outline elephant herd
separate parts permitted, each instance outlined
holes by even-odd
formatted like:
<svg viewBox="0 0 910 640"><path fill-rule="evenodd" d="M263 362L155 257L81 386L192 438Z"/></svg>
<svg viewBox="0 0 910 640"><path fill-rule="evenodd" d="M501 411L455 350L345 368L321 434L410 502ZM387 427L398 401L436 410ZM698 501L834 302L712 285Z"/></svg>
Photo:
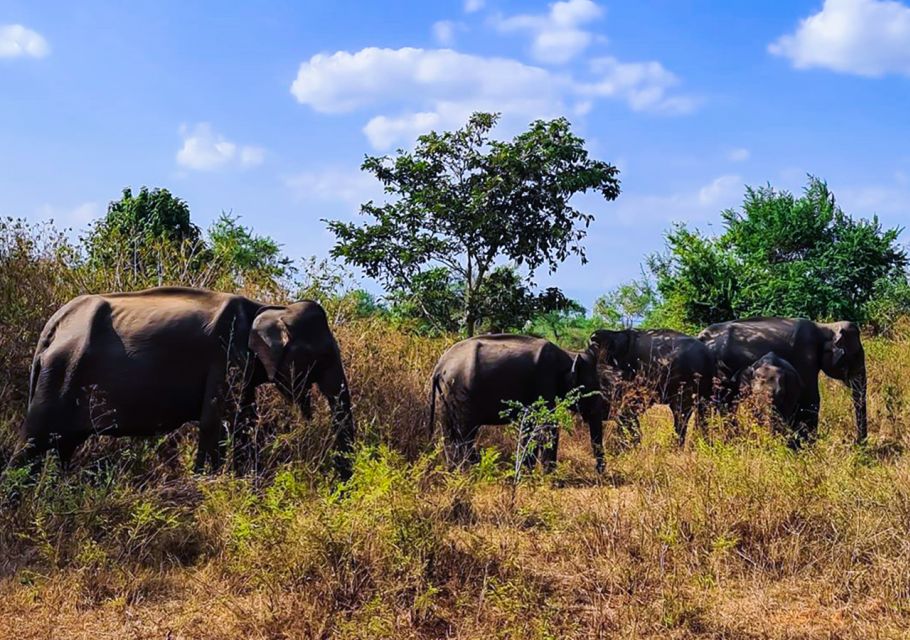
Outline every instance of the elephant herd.
<svg viewBox="0 0 910 640"><path fill-rule="evenodd" d="M858 327L852 321L823 324L802 319L756 318L713 324L694 337L670 330L598 330L592 334L587 351L569 352L541 339L506 334L475 337L457 343L440 358L432 377L431 406L442 404L443 430L449 460L459 464L472 459L478 426L485 424L502 424L508 420L499 413L505 399L527 403L540 396L551 403L575 387L589 395L575 406L588 425L598 471L603 469L602 421L612 412L620 429L636 441L639 436L639 416L653 404L669 405L679 443L684 443L689 418L695 413L696 425L703 426L707 410L712 407L728 415L746 398L775 426L784 431L793 447L816 436L820 404L818 372L844 382L852 391L858 443L866 438L866 379L865 358ZM554 466L556 446L543 457L546 469Z"/></svg>
<svg viewBox="0 0 910 640"><path fill-rule="evenodd" d="M147 436L170 432L191 421L199 421L199 443L194 467L197 472L221 467L227 440L233 441L235 466L245 469L258 385L271 382L308 417L310 413L310 388L315 385L329 402L336 438L334 464L340 478L350 476L354 428L350 392L338 346L321 305L308 300L285 306L264 304L236 295L168 286L131 293L79 296L62 307L47 321L35 351L29 383L28 408L21 434L23 444L13 464L36 463L48 450L56 450L64 466L78 446L92 435ZM476 459L475 441L480 426L506 423L503 410L509 401L527 405L541 398L551 405L577 388L582 392L574 407L587 424L598 471L604 469L603 422L613 413L621 430L637 440L639 416L652 404L668 404L680 444L692 414L700 426L710 406L726 414L748 395L785 427L794 446L816 435L819 409L818 372L844 382L852 391L858 442L866 438L866 361L857 325L850 322L823 324L801 319L761 318L713 324L695 337L668 330L595 331L586 351L569 351L540 338L510 334L482 335L457 342L441 356L430 378L430 428L438 406L448 461L456 465ZM555 466L558 434L554 426L549 436L554 444L541 454L546 469ZM237 417L227 429L224 419L230 409Z"/></svg>

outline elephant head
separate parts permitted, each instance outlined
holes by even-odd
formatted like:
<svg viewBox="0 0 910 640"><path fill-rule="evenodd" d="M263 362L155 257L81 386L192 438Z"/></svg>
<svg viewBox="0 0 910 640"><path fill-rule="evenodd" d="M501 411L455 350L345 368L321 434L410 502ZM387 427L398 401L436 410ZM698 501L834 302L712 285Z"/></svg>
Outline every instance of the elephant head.
<svg viewBox="0 0 910 640"><path fill-rule="evenodd" d="M598 473L604 470L603 436L603 421L607 413L604 406L605 402L601 389L600 380L597 368L597 353L590 347L588 350L574 354L571 368L566 377L563 395L574 389L581 389L583 396L578 402L577 409L589 427L593 452L595 456Z"/></svg>
<svg viewBox="0 0 910 640"><path fill-rule="evenodd" d="M752 364L738 372L733 379L742 397L752 396L759 400L759 407L774 408L785 421L791 420L795 412L802 387L798 373L790 364L777 356L774 352L770 352Z"/></svg>
<svg viewBox="0 0 910 640"><path fill-rule="evenodd" d="M297 403L304 415L309 415L309 388L314 382L330 404L337 439L336 450L343 454L349 453L352 445L354 428L349 389L338 345L330 330L325 312L320 305L311 301L304 301L285 306L263 307L256 316L250 329L248 345L261 364L269 381L274 382L284 394ZM349 462L345 456L344 460L336 459L336 466L343 475L349 475Z"/></svg>
<svg viewBox="0 0 910 640"><path fill-rule="evenodd" d="M857 442L864 442L867 433L866 378L865 356L861 340L859 327L855 323L846 321L819 325L822 335L822 344L820 356L821 369L830 377L843 381L851 390L856 422L857 433L856 438Z"/></svg>
<svg viewBox="0 0 910 640"><path fill-rule="evenodd" d="M630 377L635 374L634 357L634 334L628 330L619 331L605 330L596 330L589 339L592 346L607 365L621 372L624 377Z"/></svg>

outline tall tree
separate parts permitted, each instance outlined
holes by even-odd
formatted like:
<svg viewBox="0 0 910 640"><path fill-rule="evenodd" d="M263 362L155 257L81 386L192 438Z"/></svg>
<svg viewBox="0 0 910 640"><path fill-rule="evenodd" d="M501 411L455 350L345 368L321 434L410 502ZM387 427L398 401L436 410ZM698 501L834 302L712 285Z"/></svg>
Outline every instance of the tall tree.
<svg viewBox="0 0 910 640"><path fill-rule="evenodd" d="M482 293L497 260L507 259L531 275L544 264L552 272L573 253L586 262L582 241L593 216L570 205L572 195L595 189L607 200L615 200L620 191L617 168L607 163L589 158L582 139L572 133L568 120L534 121L528 130L507 141L491 140L490 133L499 118L495 114L475 113L461 130L421 135L413 151L399 151L395 157L367 157L361 167L381 181L389 200L381 205L371 201L361 205L361 214L372 220L362 225L331 220L327 224L338 240L331 254L363 269L368 276L381 280L388 291L410 293L418 306L425 305L418 294L429 271L443 267L462 285L457 291L461 326L469 336L474 333L483 305Z"/></svg>

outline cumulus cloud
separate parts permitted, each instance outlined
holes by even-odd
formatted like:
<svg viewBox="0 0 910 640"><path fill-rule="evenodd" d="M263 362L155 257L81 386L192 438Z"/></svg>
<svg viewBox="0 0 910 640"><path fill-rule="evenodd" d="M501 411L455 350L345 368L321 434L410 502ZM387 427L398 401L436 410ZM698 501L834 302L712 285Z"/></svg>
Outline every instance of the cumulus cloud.
<svg viewBox="0 0 910 640"><path fill-rule="evenodd" d="M824 68L839 72L875 77L892 73L910 75L910 7L894 0L826 0L820 11L802 20L794 33L782 36L768 46L770 53L788 58L797 69Z"/></svg>
<svg viewBox="0 0 910 640"><path fill-rule="evenodd" d="M478 11L482 9L485 5L485 0L465 0L464 5L464 11L467 13L473 13Z"/></svg>
<svg viewBox="0 0 910 640"><path fill-rule="evenodd" d="M394 103L408 96L422 97L434 101L453 101L482 97L494 100L508 100L514 95L528 96L532 89L538 89L545 94L551 93L554 77L546 70L506 58L484 57L461 53L446 49L423 49L417 48L385 49L370 47L354 53L342 51L330 55L318 54L302 64L290 90L298 101L324 113L345 113L364 107Z"/></svg>
<svg viewBox="0 0 910 640"><path fill-rule="evenodd" d="M520 121L521 127L533 118L546 118L568 113L586 114L598 99L623 99L633 110L683 114L696 108L693 98L670 93L680 81L657 62L623 63L611 58L597 60L589 66L590 79L581 82L568 75L506 58L477 56L446 49L401 48L397 49L366 48L356 52L339 51L333 54L319 54L302 63L291 87L292 93L298 101L321 113L345 113L369 109L374 111L363 131L375 148L384 149L433 128L461 125L470 113L479 109L504 113L504 123Z"/></svg>
<svg viewBox="0 0 910 640"><path fill-rule="evenodd" d="M30 57L41 58L49 54L50 48L45 38L40 34L19 24L11 24L7 25L0 25L0 58Z"/></svg>
<svg viewBox="0 0 910 640"><path fill-rule="evenodd" d="M580 92L588 96L615 97L624 99L634 111L652 111L672 113L687 113L693 111L698 105L698 101L692 97L668 95L669 90L679 84L679 79L658 62L625 63L611 57L605 57L591 61L590 67L597 80L579 85Z"/></svg>
<svg viewBox="0 0 910 640"><path fill-rule="evenodd" d="M494 25L500 32L528 32L532 35L531 53L536 60L548 63L565 63L584 51L594 39L593 34L581 27L597 19L602 16L604 10L591 0L561 0L550 5L547 14L524 14L494 19Z"/></svg>
<svg viewBox="0 0 910 640"><path fill-rule="evenodd" d="M182 127L181 132L183 139L183 145L176 155L176 159L179 165L189 169L207 171L231 166L248 167L259 165L264 161L265 151L260 147L238 145L213 130L210 124L202 122L191 128Z"/></svg>

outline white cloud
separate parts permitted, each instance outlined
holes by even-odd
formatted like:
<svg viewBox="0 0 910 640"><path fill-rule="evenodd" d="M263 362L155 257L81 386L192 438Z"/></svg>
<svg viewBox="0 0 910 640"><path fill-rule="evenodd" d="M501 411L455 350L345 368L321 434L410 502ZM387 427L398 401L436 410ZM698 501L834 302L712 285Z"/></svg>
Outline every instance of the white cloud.
<svg viewBox="0 0 910 640"><path fill-rule="evenodd" d="M725 175L717 178L707 185L703 186L698 192L698 203L705 206L714 206L728 202L732 198L741 196L743 191L743 182L741 177L737 175Z"/></svg>
<svg viewBox="0 0 910 640"><path fill-rule="evenodd" d="M301 65L290 90L299 102L323 113L344 113L368 109L374 111L363 130L376 149L387 149L431 128L462 125L470 113L477 110L502 112L506 130L514 124L525 126L531 119L552 117L569 113L586 114L598 99L623 99L633 110L685 114L696 107L695 99L669 93L680 81L657 62L622 63L612 58L601 59L589 66L591 80L580 82L568 75L506 58L477 56L446 49L391 49L367 48L356 52L339 51L333 54L317 54Z"/></svg>
<svg viewBox="0 0 910 640"><path fill-rule="evenodd" d="M485 5L485 0L465 0L464 5L464 11L467 13L473 13L478 11L482 9Z"/></svg>
<svg viewBox="0 0 910 640"><path fill-rule="evenodd" d="M49 54L50 48L44 37L38 33L19 24L12 24L8 25L0 25L0 58L28 57L41 58Z"/></svg>
<svg viewBox="0 0 910 640"><path fill-rule="evenodd" d="M626 63L611 57L593 59L589 65L597 80L579 85L579 92L589 96L614 97L624 99L634 111L651 111L669 113L689 113L698 106L698 101L693 97L668 95L669 90L679 84L679 79L658 62Z"/></svg>
<svg viewBox="0 0 910 640"><path fill-rule="evenodd" d="M363 129L365 134L373 147L379 149L387 149L393 146L397 141L414 139L421 134L439 126L442 119L438 113L432 112L418 112L397 117L377 116L369 120Z"/></svg>
<svg viewBox="0 0 910 640"><path fill-rule="evenodd" d="M423 97L433 101L454 101L480 97L507 100L514 95L527 95L533 88L551 94L554 77L546 70L506 58L482 57L444 49L403 48L399 49L366 48L354 53L340 51L332 55L318 54L301 65L291 91L298 101L324 113L350 112L362 107L394 103L410 96Z"/></svg>
<svg viewBox="0 0 910 640"><path fill-rule="evenodd" d="M735 162L742 162L746 161L751 157L751 153L749 149L745 148L735 148L730 150L727 156L730 161Z"/></svg>
<svg viewBox="0 0 910 640"><path fill-rule="evenodd" d="M453 22L448 20L442 20L434 23L432 29L435 40L442 46L451 46L454 42L457 25Z"/></svg>
<svg viewBox="0 0 910 640"><path fill-rule="evenodd" d="M625 194L617 200L615 212L619 223L628 226L639 225L646 221L664 224L670 222L704 222L718 219L718 213L723 209L737 206L741 202L744 190L742 177L735 175L723 175L698 188L665 195L645 195Z"/></svg>
<svg viewBox="0 0 910 640"><path fill-rule="evenodd" d="M594 34L580 27L599 18L603 13L603 9L591 0L563 0L549 4L549 11L545 14L522 14L509 17L499 17L494 20L494 27L503 32L525 31L532 34L531 53L536 60L549 63L565 63L585 50L594 39Z"/></svg>
<svg viewBox="0 0 910 640"><path fill-rule="evenodd" d="M790 59L794 67L801 69L820 67L840 72L875 77L891 73L910 75L910 7L894 0L825 0L822 10L802 20L794 33L782 36L768 46L770 52Z"/></svg>
<svg viewBox="0 0 910 640"><path fill-rule="evenodd" d="M240 146L228 140L222 135L214 131L209 123L202 122L191 128L181 127L181 133L183 137L183 145L176 155L178 164L189 169L207 171L231 166L250 167L258 165L264 161L265 151L261 147L251 146Z"/></svg>
<svg viewBox="0 0 910 640"><path fill-rule="evenodd" d="M284 183L294 194L298 200L306 201L339 202L352 207L373 199L379 199L383 193L382 185L373 175L359 170L355 171L337 168L332 168L315 171L303 171L285 178Z"/></svg>

